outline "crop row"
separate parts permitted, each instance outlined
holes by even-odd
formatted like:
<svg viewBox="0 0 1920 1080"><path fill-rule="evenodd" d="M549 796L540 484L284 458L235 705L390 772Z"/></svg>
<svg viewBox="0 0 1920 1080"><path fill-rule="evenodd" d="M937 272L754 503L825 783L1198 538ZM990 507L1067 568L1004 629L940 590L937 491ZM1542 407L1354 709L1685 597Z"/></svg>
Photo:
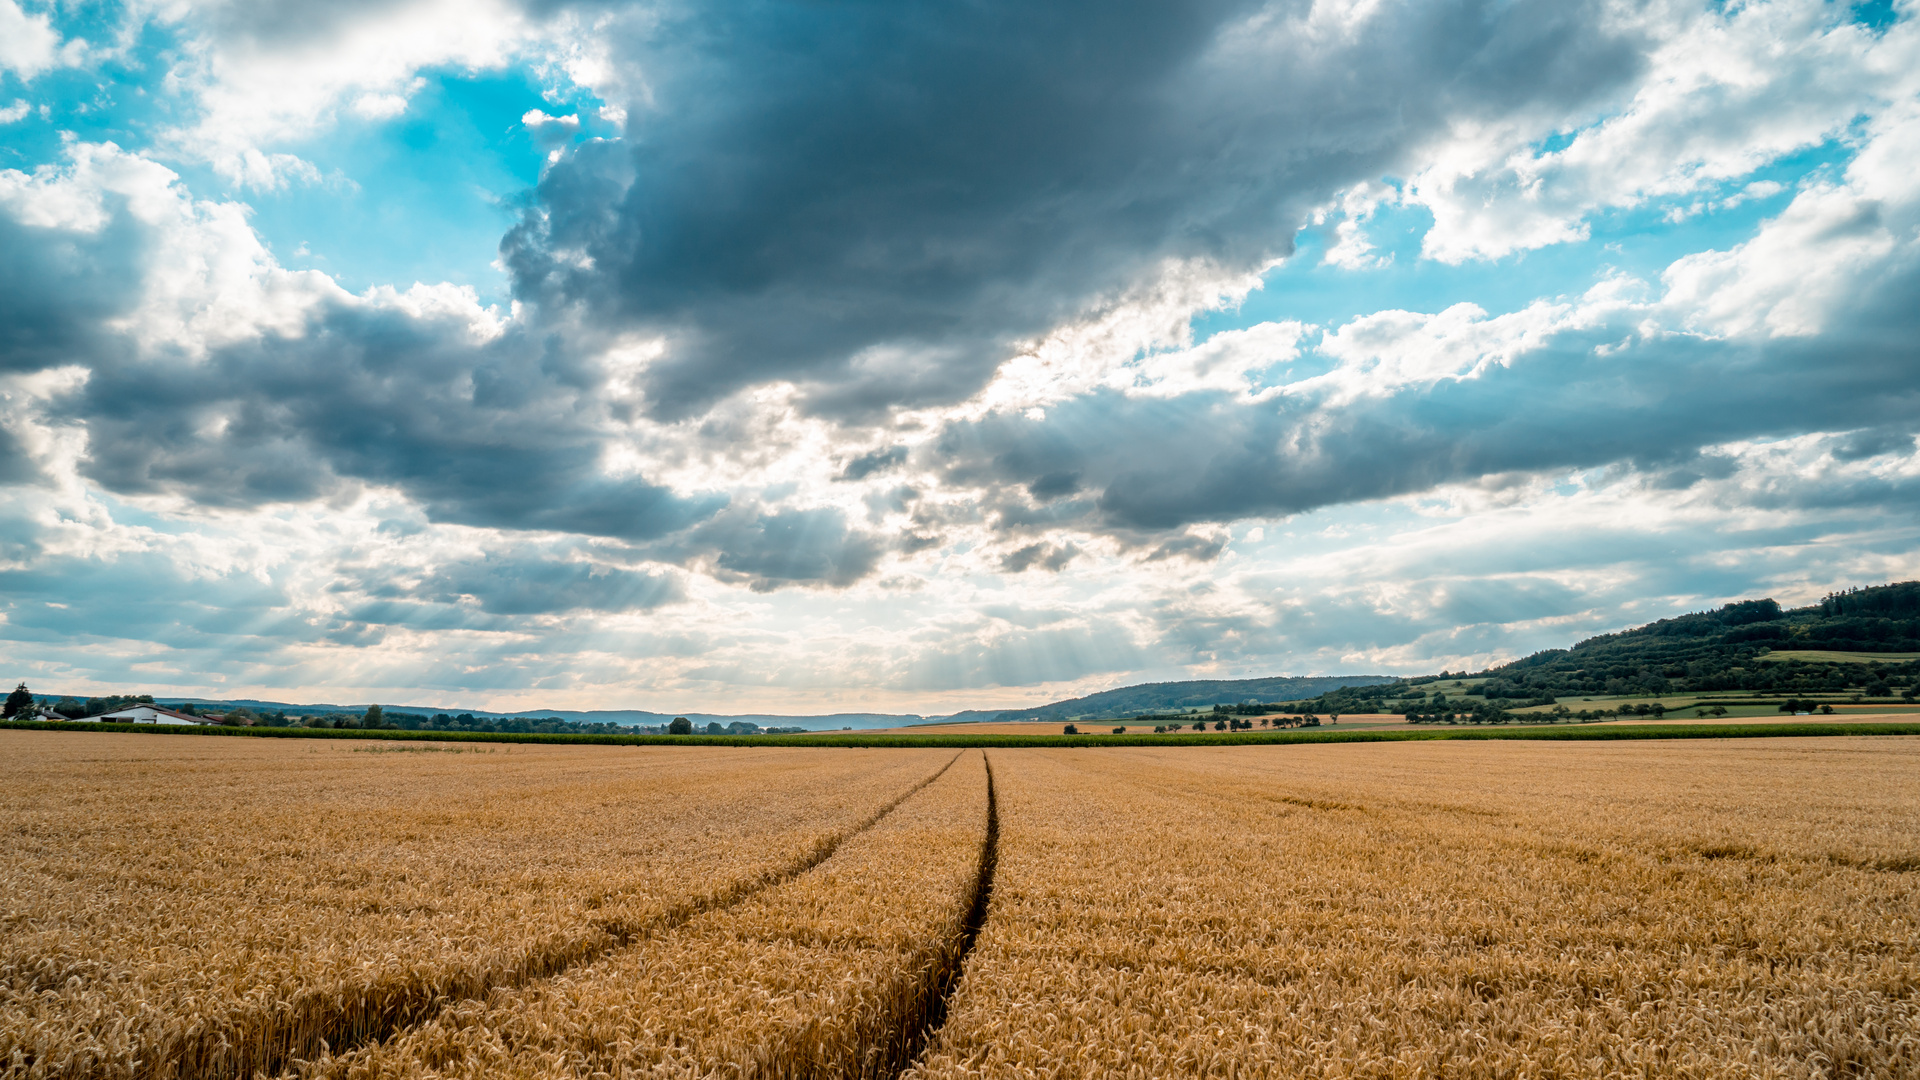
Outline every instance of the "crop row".
<svg viewBox="0 0 1920 1080"><path fill-rule="evenodd" d="M1109 753L1035 751L995 755L1003 824L992 911L942 1029L911 1077L1320 1076L1368 1077L1622 1075L1781 1077L1920 1075L1920 817L1920 746L1908 740L1781 740L1769 743L1442 743Z"/></svg>
<svg viewBox="0 0 1920 1080"><path fill-rule="evenodd" d="M0 815L10 838L0 857L0 1063L8 1075L91 1077L242 1076L371 1040L455 1002L557 973L790 878L816 864L954 757L939 751L877 756L856 751L691 749L673 754L608 748L521 747L495 754L358 754L352 745L145 739L132 736L11 737L0 762Z"/></svg>
<svg viewBox="0 0 1920 1080"><path fill-rule="evenodd" d="M234 1076L282 1070L309 1080L427 1080L431 1077L913 1077L1630 1075L1786 1077L1920 1073L1920 741L1893 739L1614 742L1402 741L1389 744L1014 750L983 753L681 748L433 748L78 736L10 737L0 763L0 816L19 843L3 857L9 1075Z"/></svg>
<svg viewBox="0 0 1920 1080"><path fill-rule="evenodd" d="M994 831L991 780L980 752L973 752L871 829L856 835L813 871L560 977L456 1007L384 1044L306 1065L304 1075L335 1080L423 1080L428 1077L727 1076L892 1078L913 1057L960 962L989 872Z"/></svg>

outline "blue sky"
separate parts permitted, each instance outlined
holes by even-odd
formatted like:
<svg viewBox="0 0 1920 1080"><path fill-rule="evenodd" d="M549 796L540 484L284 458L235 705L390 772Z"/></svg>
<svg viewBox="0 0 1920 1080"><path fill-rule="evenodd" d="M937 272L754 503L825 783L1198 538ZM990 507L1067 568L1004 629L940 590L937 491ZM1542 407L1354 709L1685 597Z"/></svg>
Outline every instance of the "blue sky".
<svg viewBox="0 0 1920 1080"><path fill-rule="evenodd" d="M1915 573L1916 258L1920 243L1920 41L1909 4L1328 1L1179 6L582 4L0 4L0 658L36 688L339 700L460 700L476 706L794 712L1014 706L1143 680L1471 668L1686 609L1759 594L1790 602Z"/></svg>

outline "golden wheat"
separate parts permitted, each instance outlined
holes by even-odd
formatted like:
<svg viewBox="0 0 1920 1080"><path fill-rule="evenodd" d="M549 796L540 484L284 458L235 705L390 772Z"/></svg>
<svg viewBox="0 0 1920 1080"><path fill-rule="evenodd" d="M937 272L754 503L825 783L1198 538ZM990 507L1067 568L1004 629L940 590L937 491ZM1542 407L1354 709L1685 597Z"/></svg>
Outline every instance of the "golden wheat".
<svg viewBox="0 0 1920 1080"><path fill-rule="evenodd" d="M0 815L12 842L0 860L0 1037L9 1075L238 1076L288 1063L313 1080L424 1080L429 1077L894 1076L942 1013L946 1022L906 1074L914 1077L1275 1076L1602 1076L1799 1077L1920 1073L1920 741L1865 739L1602 743L1465 743L994 751L991 789L982 752L513 747L496 755L366 755L347 745L34 733L0 734ZM998 853L990 907L971 953L982 887Z"/></svg>
<svg viewBox="0 0 1920 1080"><path fill-rule="evenodd" d="M341 1049L430 1013L440 1004L548 974L796 873L954 756L950 750L881 755L859 750L514 746L494 755L362 755L354 744L73 733L0 732L0 814L9 838L0 856L0 1067L8 1076L245 1076L318 1051L325 1039Z"/></svg>
<svg viewBox="0 0 1920 1080"><path fill-rule="evenodd" d="M981 751L968 751L951 769L816 868L725 911L715 911L561 976L459 1006L387 1043L309 1066L307 1074L344 1080L414 1080L425 1077L706 1076L885 1077L896 1075L958 958L979 883L989 823L988 789Z"/></svg>
<svg viewBox="0 0 1920 1080"><path fill-rule="evenodd" d="M1343 1076L1616 1076L1787 1077L1920 1075L1920 743L1872 738L1679 743L1461 743L995 753L1003 829L992 908L942 1030L912 1077Z"/></svg>

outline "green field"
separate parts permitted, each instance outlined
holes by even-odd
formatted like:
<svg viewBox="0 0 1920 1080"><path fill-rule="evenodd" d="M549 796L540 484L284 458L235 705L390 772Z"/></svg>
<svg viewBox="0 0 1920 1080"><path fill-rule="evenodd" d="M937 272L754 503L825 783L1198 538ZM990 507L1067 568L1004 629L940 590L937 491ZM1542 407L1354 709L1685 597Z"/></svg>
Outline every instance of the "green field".
<svg viewBox="0 0 1920 1080"><path fill-rule="evenodd" d="M1920 659L1920 652L1889 652L1885 653L1855 652L1810 649L1806 650L1775 650L1755 658L1761 662L1783 662L1789 660L1822 663L1905 663Z"/></svg>

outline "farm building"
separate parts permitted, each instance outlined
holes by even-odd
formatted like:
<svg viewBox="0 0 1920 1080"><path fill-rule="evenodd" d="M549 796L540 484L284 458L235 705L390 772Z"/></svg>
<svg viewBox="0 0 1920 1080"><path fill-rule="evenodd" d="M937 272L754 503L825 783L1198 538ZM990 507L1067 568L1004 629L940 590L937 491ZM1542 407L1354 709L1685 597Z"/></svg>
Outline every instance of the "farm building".
<svg viewBox="0 0 1920 1080"><path fill-rule="evenodd" d="M191 724L205 725L219 723L217 718L190 715L156 705L143 703L97 715L82 718L81 722L177 724L178 725Z"/></svg>

